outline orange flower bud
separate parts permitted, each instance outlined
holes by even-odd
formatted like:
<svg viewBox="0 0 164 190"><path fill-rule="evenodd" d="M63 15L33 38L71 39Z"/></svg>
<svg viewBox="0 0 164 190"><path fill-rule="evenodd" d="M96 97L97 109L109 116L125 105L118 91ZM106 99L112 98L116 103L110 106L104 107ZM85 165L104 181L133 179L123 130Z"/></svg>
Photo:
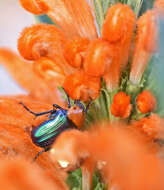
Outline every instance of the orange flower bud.
<svg viewBox="0 0 164 190"><path fill-rule="evenodd" d="M126 5L119 3L114 5L108 10L106 18L102 28L102 38L109 41L111 43L119 48L119 55L121 67L123 68L127 65L128 61L129 53L130 55L132 36L133 38L133 32L135 27L136 17L133 11Z"/></svg>
<svg viewBox="0 0 164 190"><path fill-rule="evenodd" d="M110 54L110 45L104 40L100 39L96 39L91 43L90 44L86 53L86 57L84 63L84 69L87 74L92 76L99 77L103 75L105 71L105 67L106 69L107 65L109 65L111 61Z"/></svg>
<svg viewBox="0 0 164 190"><path fill-rule="evenodd" d="M48 57L53 58L57 53L58 57L61 53L61 47L62 45L65 41L65 37L63 33L63 32L53 25L43 24L38 24L40 25L35 25L31 27L26 28L22 33L18 41L18 49L21 55L26 59L31 60L35 60L40 58L41 57Z"/></svg>
<svg viewBox="0 0 164 190"><path fill-rule="evenodd" d="M157 102L155 98L151 92L147 90L144 90L143 92L138 95L136 102L138 108L143 114L144 112L144 114L155 110L157 105Z"/></svg>
<svg viewBox="0 0 164 190"><path fill-rule="evenodd" d="M149 117L142 118L142 119L133 123L133 127L134 126L139 130L146 135L151 139L159 139L164 137L164 120L157 115L152 113Z"/></svg>
<svg viewBox="0 0 164 190"><path fill-rule="evenodd" d="M131 110L132 106L131 108L130 100L130 96L126 95L126 93L122 92L120 92L116 94L113 99L113 102L110 108L111 109L111 113L115 116L118 117L125 118L129 117Z"/></svg>
<svg viewBox="0 0 164 190"><path fill-rule="evenodd" d="M138 29L135 43L135 47L133 57L130 75L130 79L132 83L136 84L140 84L139 83L142 77L142 75L146 67L151 56L152 52L156 51L157 47L157 29L156 16L153 11L147 11L144 15L140 17L137 23Z"/></svg>
<svg viewBox="0 0 164 190"><path fill-rule="evenodd" d="M34 65L34 71L44 79L49 81L50 83L50 79L51 80L55 81L56 86L62 86L64 82L65 76L65 74L63 70L60 65L56 62L55 62L48 58L43 57L38 60L34 62L33 67Z"/></svg>
<svg viewBox="0 0 164 190"><path fill-rule="evenodd" d="M98 97L100 89L100 78L96 77L91 77L85 74L81 71L78 71L66 77L64 84L64 88L65 90L72 99L79 99L84 101L88 101L91 99L95 99Z"/></svg>
<svg viewBox="0 0 164 190"><path fill-rule="evenodd" d="M78 37L80 38L76 38L68 41L64 46L64 48L63 53L65 58L71 66L77 68L81 67L84 60L85 52L88 46L90 41L88 41L90 40L86 38L82 38Z"/></svg>
<svg viewBox="0 0 164 190"><path fill-rule="evenodd" d="M41 0L20 0L20 2L23 8L30 12L34 14L43 14L47 12L48 8L46 4Z"/></svg>

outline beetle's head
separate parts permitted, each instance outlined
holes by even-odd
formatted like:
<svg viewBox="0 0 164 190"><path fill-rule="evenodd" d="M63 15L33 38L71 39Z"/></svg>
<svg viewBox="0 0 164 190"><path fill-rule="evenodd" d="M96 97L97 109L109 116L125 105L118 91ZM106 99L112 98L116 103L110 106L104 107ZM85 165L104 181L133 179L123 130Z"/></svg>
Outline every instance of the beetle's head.
<svg viewBox="0 0 164 190"><path fill-rule="evenodd" d="M66 131L59 135L59 136L53 145L50 151L50 156L53 162L58 164L67 171L72 170L73 170L79 167L86 157L88 157L89 153L88 154L87 146L85 146L85 140L87 136L85 132L81 132L77 130L71 129L73 130Z"/></svg>
<svg viewBox="0 0 164 190"><path fill-rule="evenodd" d="M81 128L84 122L84 112L79 106L75 105L73 106L70 108L69 108L67 116L78 128Z"/></svg>

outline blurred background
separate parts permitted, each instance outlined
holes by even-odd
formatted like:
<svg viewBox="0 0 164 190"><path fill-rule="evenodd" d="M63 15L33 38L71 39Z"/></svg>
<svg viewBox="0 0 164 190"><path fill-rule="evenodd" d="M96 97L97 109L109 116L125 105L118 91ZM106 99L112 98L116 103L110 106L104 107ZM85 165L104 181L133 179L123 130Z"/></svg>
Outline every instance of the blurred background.
<svg viewBox="0 0 164 190"><path fill-rule="evenodd" d="M15 51L17 51L17 40L19 36L21 31L26 27L29 26L35 22L34 17L29 13L22 8L19 3L19 0L0 0L0 47L7 47ZM0 95L18 94L24 92L12 79L1 65L0 66Z"/></svg>

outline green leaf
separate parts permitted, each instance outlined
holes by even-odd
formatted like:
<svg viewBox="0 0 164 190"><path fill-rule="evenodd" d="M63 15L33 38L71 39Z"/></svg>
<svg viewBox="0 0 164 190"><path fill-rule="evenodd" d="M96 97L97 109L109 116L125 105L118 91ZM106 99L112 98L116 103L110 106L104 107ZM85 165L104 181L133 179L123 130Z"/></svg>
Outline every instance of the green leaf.
<svg viewBox="0 0 164 190"><path fill-rule="evenodd" d="M50 18L45 14L40 16L35 16L36 21L39 23L44 23L57 25L50 19L52 18Z"/></svg>
<svg viewBox="0 0 164 190"><path fill-rule="evenodd" d="M101 33L101 29L104 22L107 11L111 4L111 0L93 0L93 3L95 15L98 28L100 33Z"/></svg>
<svg viewBox="0 0 164 190"><path fill-rule="evenodd" d="M71 171L67 179L66 178L66 182L69 186L71 190L82 190L82 172L80 168L76 170L72 172ZM93 175L92 186L91 190L105 190L107 189L107 185L105 185L105 184L101 182L101 178L98 172L96 170Z"/></svg>
<svg viewBox="0 0 164 190"><path fill-rule="evenodd" d="M151 59L145 72L146 81L147 81L145 85L145 89L150 90L155 96L157 100L158 106L157 104L157 108L155 112L164 118L164 53L163 55L164 49L164 22L162 21L160 21L160 27L159 40L160 44L159 49L159 53L155 55L153 55L152 59Z"/></svg>
<svg viewBox="0 0 164 190"><path fill-rule="evenodd" d="M156 0L143 0L142 6L139 12L139 16L140 16L144 13L149 9L152 9L154 4L154 1Z"/></svg>

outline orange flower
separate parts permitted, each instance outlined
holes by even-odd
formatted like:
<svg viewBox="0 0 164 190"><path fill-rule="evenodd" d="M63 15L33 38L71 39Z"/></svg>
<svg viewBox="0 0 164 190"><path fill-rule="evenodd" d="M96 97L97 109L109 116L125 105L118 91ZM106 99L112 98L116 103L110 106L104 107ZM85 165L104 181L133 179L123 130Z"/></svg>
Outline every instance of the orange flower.
<svg viewBox="0 0 164 190"><path fill-rule="evenodd" d="M157 103L155 98L150 91L146 90L143 91L143 92L138 95L136 102L138 108L141 112L145 114L146 113L153 111L156 109Z"/></svg>
<svg viewBox="0 0 164 190"><path fill-rule="evenodd" d="M160 139L164 137L164 120L157 115L152 113L149 117L144 118L138 121L133 123L133 127L134 126L144 134L150 138L151 140L154 139Z"/></svg>
<svg viewBox="0 0 164 190"><path fill-rule="evenodd" d="M73 74L67 76L69 77L66 77L64 85L64 88L68 94L69 94L72 99L81 99L85 101L90 101L91 99L95 99L98 97L100 89L100 78L96 77L92 77L88 75L84 74L84 72L80 71L78 71Z"/></svg>
<svg viewBox="0 0 164 190"><path fill-rule="evenodd" d="M116 94L113 99L113 102L110 108L111 110L111 112L114 116L124 118L130 117L129 116L131 112L131 109L132 107L130 103L130 96L126 95L126 93L122 92L120 92Z"/></svg>

